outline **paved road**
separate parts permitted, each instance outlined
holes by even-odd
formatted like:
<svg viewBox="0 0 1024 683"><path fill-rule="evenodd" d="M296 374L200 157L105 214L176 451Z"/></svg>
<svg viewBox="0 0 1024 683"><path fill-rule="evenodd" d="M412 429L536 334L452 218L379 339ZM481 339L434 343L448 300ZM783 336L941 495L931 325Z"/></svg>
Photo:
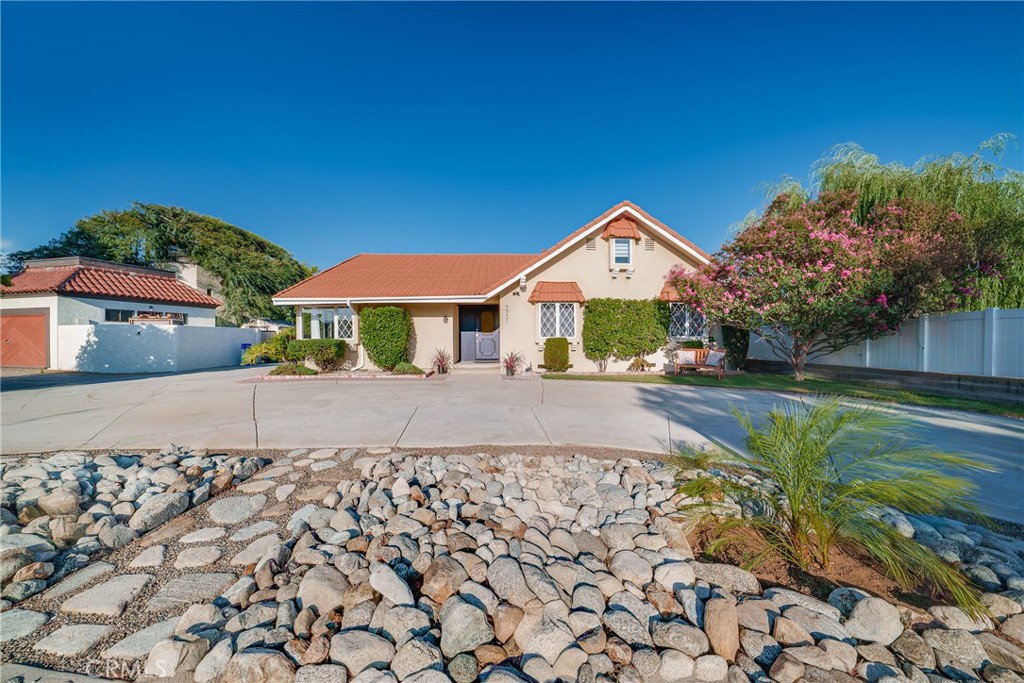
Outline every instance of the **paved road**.
<svg viewBox="0 0 1024 683"><path fill-rule="evenodd" d="M405 382L339 381L247 382L264 371L258 368L239 368L177 375L135 376L42 375L4 379L0 388L0 453L20 453L72 448L158 448L170 443L219 448L351 446L435 446L567 444L620 447L663 453L682 442L705 442L709 437L739 447L742 436L728 410L735 404L756 416L780 401L801 400L784 394L635 384L552 381L503 381L494 374L472 372L441 379ZM900 407L897 411L908 418L908 433L938 448L971 454L999 468L999 472L976 474L982 503L992 515L1024 524L1024 421L936 409Z"/></svg>

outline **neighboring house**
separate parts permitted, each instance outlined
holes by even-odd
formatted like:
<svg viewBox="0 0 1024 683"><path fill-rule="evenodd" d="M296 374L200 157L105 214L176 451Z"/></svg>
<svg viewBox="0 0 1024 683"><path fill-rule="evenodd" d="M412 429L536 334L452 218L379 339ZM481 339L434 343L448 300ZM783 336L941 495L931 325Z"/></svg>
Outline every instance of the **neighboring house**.
<svg viewBox="0 0 1024 683"><path fill-rule="evenodd" d="M569 341L574 370L595 370L597 364L584 357L582 345L583 314L588 298L650 299L679 299L664 280L671 267L681 263L693 269L711 259L704 251L632 203L622 202L539 254L390 255L362 253L274 295L274 304L293 307L310 321L309 334L314 338L342 338L351 343L350 361L357 367L368 364L359 343L359 312L368 306L395 305L409 310L416 330L410 349L411 362L427 368L434 348L449 349L456 361L498 361L503 353L519 351L533 367L542 364L545 338L566 337ZM702 338L705 333L703 319L673 301L670 336L677 339ZM622 370L629 364L628 360L609 363L609 370ZM305 335L304 324L296 330Z"/></svg>
<svg viewBox="0 0 1024 683"><path fill-rule="evenodd" d="M25 261L22 271L13 276L11 286L0 286L0 364L9 367L62 367L57 362L61 355L61 328L88 325L176 325L210 327L215 326L215 311L221 302L177 280L173 272L120 264L90 258L66 257Z"/></svg>
<svg viewBox="0 0 1024 683"><path fill-rule="evenodd" d="M258 318L240 325L241 328L252 329L276 333L287 328L293 328L296 326L292 323L284 320L273 320Z"/></svg>
<svg viewBox="0 0 1024 683"><path fill-rule="evenodd" d="M222 292L222 282L217 276L199 265L187 261L178 256L177 260L155 264L158 269L174 272L178 280L199 291L209 296L223 301ZM223 309L222 304L218 310Z"/></svg>

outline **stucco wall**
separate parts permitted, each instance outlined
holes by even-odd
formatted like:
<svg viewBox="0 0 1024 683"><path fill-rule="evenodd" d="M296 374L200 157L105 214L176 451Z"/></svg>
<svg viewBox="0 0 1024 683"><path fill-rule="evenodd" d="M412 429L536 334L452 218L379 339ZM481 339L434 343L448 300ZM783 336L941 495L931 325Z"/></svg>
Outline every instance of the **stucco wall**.
<svg viewBox="0 0 1024 683"><path fill-rule="evenodd" d="M105 309L153 310L188 314L188 326L216 326L215 309L209 308L184 306L160 303L134 302L115 300L63 296L59 298L58 315L60 325L79 325L93 323L105 323Z"/></svg>
<svg viewBox="0 0 1024 683"><path fill-rule="evenodd" d="M242 343L258 343L266 335L254 329L152 325L129 325L112 323L89 325L60 325L59 330L59 349L57 368L72 371L106 373L180 372L208 368L239 365Z"/></svg>
<svg viewBox="0 0 1024 683"><path fill-rule="evenodd" d="M543 347L538 318L539 305L529 303L529 297L538 281L574 281L578 283L586 299L601 298L644 299L658 297L665 281L665 276L674 265L682 263L694 268L696 264L691 257L681 254L655 234L647 231L640 225L643 240L633 246L633 274L629 279L623 271L613 278L609 268L609 242L596 235L593 250L586 250L586 240L537 271L528 276L525 289L520 289L518 281L500 294L501 339L502 355L514 350L522 353L534 368L543 363ZM574 371L598 371L597 364L584 356L582 347L583 307L577 307L576 334L570 341L570 360ZM612 361L607 365L610 371L625 370L630 361ZM660 352L647 358L659 365L668 362L665 354ZM654 251L646 250L646 239L654 239Z"/></svg>
<svg viewBox="0 0 1024 683"><path fill-rule="evenodd" d="M413 325L413 335L409 348L410 362L425 370L429 370L435 348L443 348L452 353L454 349L455 331L457 327L454 304L404 304L400 306L409 311ZM354 348L346 358L351 362L357 357L358 348ZM371 369L377 369L367 356L365 367ZM356 315L370 307L365 305L358 308ZM356 327L358 334L358 323Z"/></svg>
<svg viewBox="0 0 1024 683"><path fill-rule="evenodd" d="M9 310L44 309L48 310L48 356L50 367L54 367L55 362L59 355L58 314L58 296L50 295L7 297L0 297L0 311Z"/></svg>

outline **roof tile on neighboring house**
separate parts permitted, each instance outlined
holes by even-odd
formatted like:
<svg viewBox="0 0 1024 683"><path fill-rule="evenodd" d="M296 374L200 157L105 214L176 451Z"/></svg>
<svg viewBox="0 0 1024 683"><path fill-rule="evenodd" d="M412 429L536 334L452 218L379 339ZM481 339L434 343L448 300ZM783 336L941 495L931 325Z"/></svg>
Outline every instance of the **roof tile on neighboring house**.
<svg viewBox="0 0 1024 683"><path fill-rule="evenodd" d="M487 294L494 283L509 278L537 257L531 254L454 254L450 255L384 254L360 254L276 294L275 298L299 298L372 299L376 298L470 296Z"/></svg>
<svg viewBox="0 0 1024 683"><path fill-rule="evenodd" d="M585 303L586 300L578 284L574 281L563 282L545 281L538 281L528 299L529 303L546 302L568 302Z"/></svg>
<svg viewBox="0 0 1024 683"><path fill-rule="evenodd" d="M116 264L102 264L94 260L81 259L79 265L37 265L27 262L25 269L13 277L11 286L0 286L0 295L53 293L67 295L147 301L214 308L220 306L221 302L177 280L171 272L165 275L147 269L120 267Z"/></svg>

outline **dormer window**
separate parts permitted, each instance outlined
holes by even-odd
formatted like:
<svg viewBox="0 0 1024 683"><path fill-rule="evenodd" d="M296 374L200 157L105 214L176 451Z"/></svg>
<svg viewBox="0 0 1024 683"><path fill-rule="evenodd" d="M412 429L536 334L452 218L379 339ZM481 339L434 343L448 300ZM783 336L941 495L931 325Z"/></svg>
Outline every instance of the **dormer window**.
<svg viewBox="0 0 1024 683"><path fill-rule="evenodd" d="M616 238L611 241L612 251L612 267L622 269L632 267L632 256L633 238Z"/></svg>

